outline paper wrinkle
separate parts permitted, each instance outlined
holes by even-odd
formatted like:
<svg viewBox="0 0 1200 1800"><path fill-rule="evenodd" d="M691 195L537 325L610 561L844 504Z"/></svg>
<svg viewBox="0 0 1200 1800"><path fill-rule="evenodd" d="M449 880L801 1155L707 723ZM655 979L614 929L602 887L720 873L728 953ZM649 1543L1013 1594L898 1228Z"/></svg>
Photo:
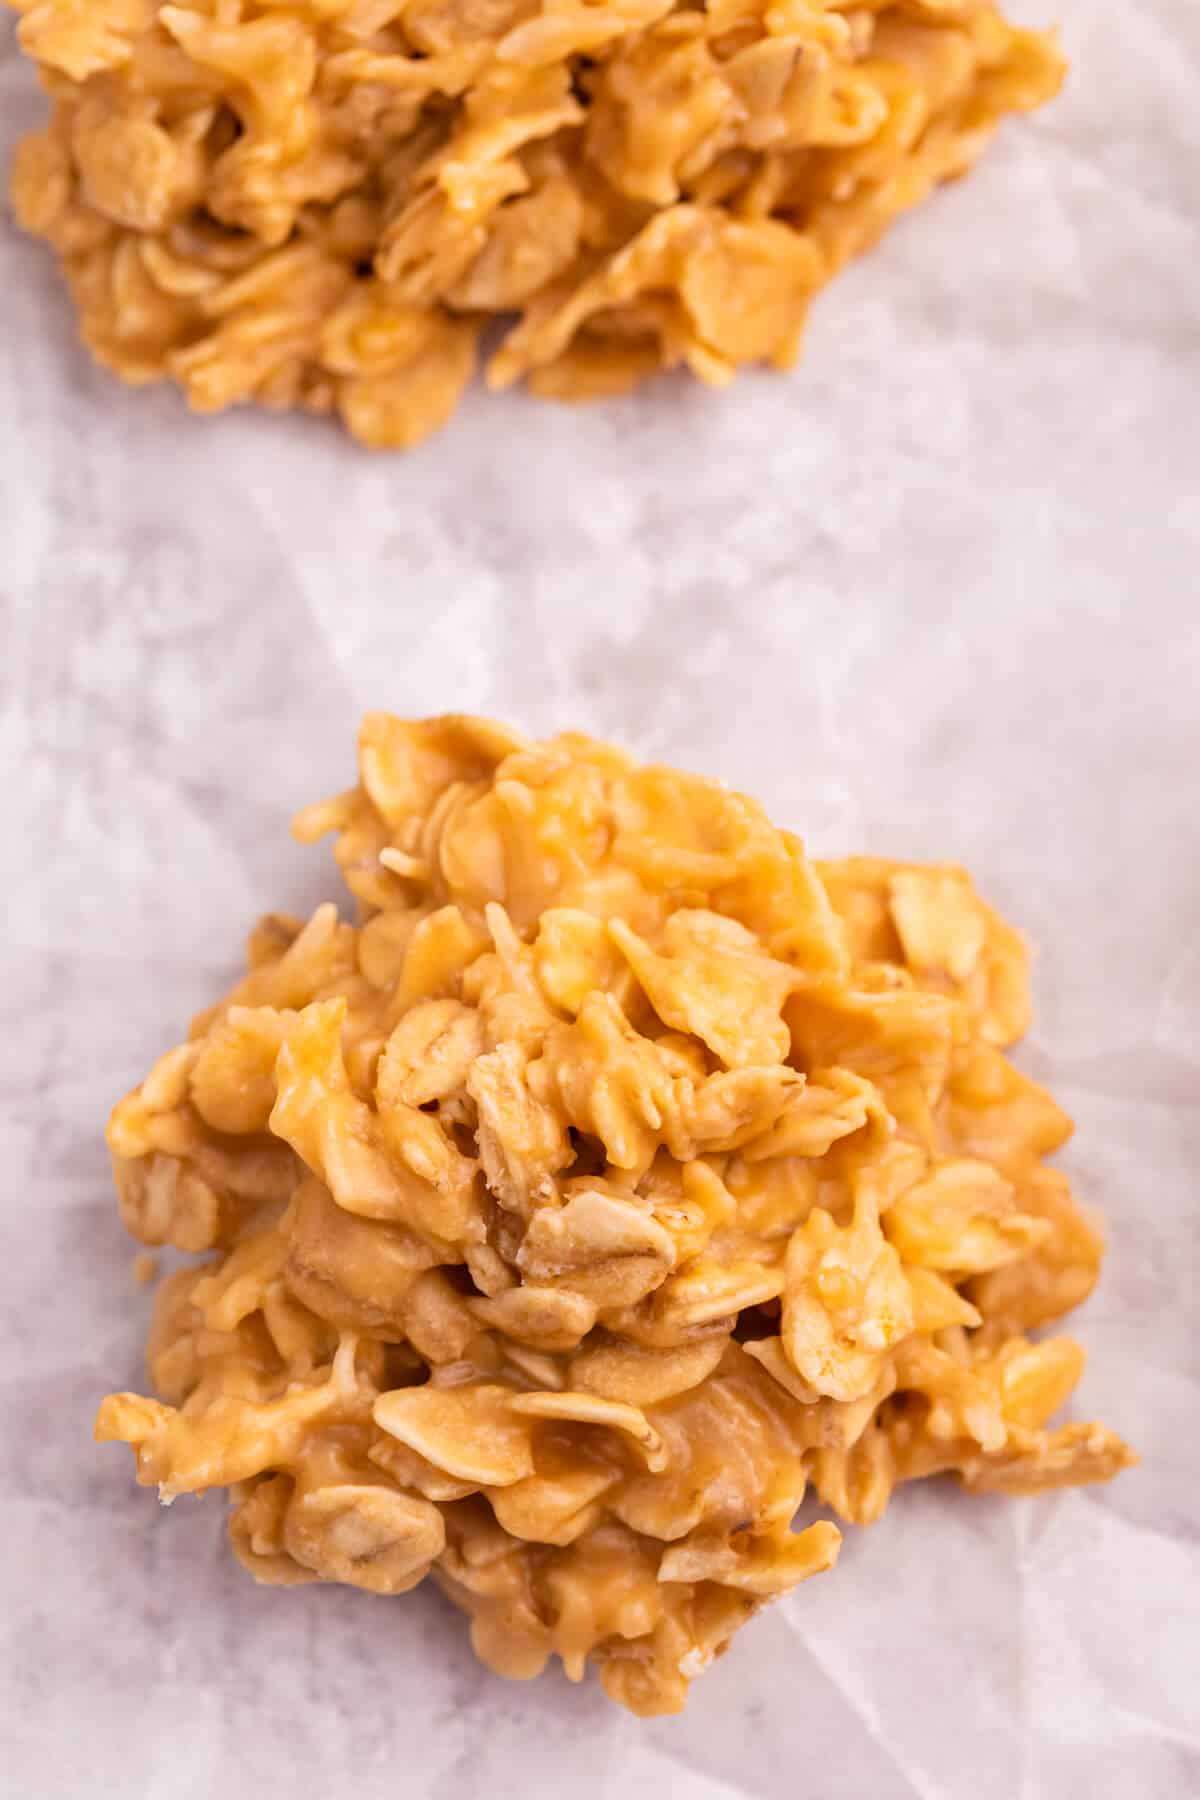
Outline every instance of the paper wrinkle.
<svg viewBox="0 0 1200 1800"><path fill-rule="evenodd" d="M1200 1750L1200 1732L1189 1732L1177 1730L1163 1721L1122 1706L1116 1706L1116 1716L1152 1736L1159 1736L1192 1750Z"/></svg>
<svg viewBox="0 0 1200 1800"><path fill-rule="evenodd" d="M857 1687L852 1679L840 1673L832 1658L824 1657L805 1637L802 1621L793 1617L789 1621L846 1702L853 1717L881 1749L887 1761L896 1770L902 1784L896 1787L897 1800L904 1796L913 1797L917 1800L943 1800L943 1792L906 1763L871 1708L864 1692Z"/></svg>
<svg viewBox="0 0 1200 1800"><path fill-rule="evenodd" d="M678 379L582 412L475 392L444 436L408 458L369 460L320 423L247 414L197 421L166 390L123 391L87 360L48 258L0 219L5 328L0 340L0 823L7 929L0 982L0 1152L10 1176L1 1215L0 1724L11 1791L34 1800L247 1800L297 1787L370 1800L736 1800L1190 1800L1200 1789L1195 1687L1200 1386L1200 845L1193 772L1200 764L1200 407L1196 197L1200 190L1200 9L1193 0L1027 2L1031 21L1059 11L1075 71L1060 104L1007 129L974 178L942 193L822 296L796 377L748 375L720 396ZM340 890L327 846L301 851L286 835L291 810L352 780L356 716L368 706L489 711L535 734L576 726L755 793L821 857L858 851L961 862L1036 944L1036 1029L1019 1057L1078 1120L1061 1164L1104 1218L1111 1251L1098 1295L1071 1321L1090 1357L1074 1417L1106 1419L1144 1453L1114 1488L1020 1503L968 1498L942 1482L901 1494L871 1532L848 1531L839 1567L754 1621L695 1688L687 1715L643 1726L617 1713L593 1682L504 1685L474 1662L461 1618L432 1592L390 1602L335 1589L256 1590L227 1552L215 1496L160 1512L118 1452L91 1444L92 1412L107 1387L138 1384L150 1297L134 1285L100 1132L111 1105L228 985L255 912L309 910ZM8 23L0 24L0 160L45 108Z"/></svg>

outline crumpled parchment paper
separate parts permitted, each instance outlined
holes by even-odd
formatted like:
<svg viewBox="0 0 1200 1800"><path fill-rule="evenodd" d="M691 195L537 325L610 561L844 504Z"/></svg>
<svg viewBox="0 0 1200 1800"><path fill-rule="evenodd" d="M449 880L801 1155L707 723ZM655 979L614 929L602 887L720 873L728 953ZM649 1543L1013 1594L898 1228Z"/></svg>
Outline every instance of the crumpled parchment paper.
<svg viewBox="0 0 1200 1800"><path fill-rule="evenodd" d="M47 257L0 227L0 825L4 874L0 1376L0 1791L27 1800L245 1800L267 1794L506 1800L1186 1800L1200 1791L1197 1286L1200 1273L1200 623L1200 10L1193 0L1061 0L1074 76L1063 102L1005 135L972 181L945 192L821 299L798 375L749 377L721 396L678 381L588 412L476 395L443 436L410 458L371 461L321 425L246 415L197 423L168 392L127 393L86 362ZM133 1483L129 1457L90 1444L93 1407L106 1388L137 1384L149 1298L134 1287L100 1140L107 1109L231 977L244 928L268 905L298 910L337 890L330 858L289 843L288 812L350 779L354 725L365 706L492 711L536 731L579 725L755 791L815 849L960 859L1040 947L1037 1023L1023 1057L1079 1120L1065 1164L1110 1222L1107 1277L1076 1325L1092 1356L1079 1405L1133 1438L1145 1462L1112 1487L1032 1502L975 1501L934 1483L899 1496L881 1526L849 1535L841 1565L750 1625L678 1719L640 1724L559 1677L512 1687L474 1665L462 1621L431 1592L391 1602L336 1589L256 1590L225 1551L220 1502L182 1500L167 1516ZM0 39L0 153L41 113L7 27Z"/></svg>

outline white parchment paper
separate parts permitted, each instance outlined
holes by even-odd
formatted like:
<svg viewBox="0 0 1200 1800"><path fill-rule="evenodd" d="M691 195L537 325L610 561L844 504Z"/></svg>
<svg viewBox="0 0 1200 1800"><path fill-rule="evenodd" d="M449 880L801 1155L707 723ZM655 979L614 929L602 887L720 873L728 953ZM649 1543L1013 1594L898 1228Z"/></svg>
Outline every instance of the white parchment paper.
<svg viewBox="0 0 1200 1800"><path fill-rule="evenodd" d="M805 366L794 378L748 377L723 396L678 381L588 413L475 395L446 434L411 458L371 461L322 426L248 416L196 423L167 392L128 394L88 365L44 253L0 227L0 659L4 902L0 1245L0 1793L16 1797L235 1800L264 1795L595 1800L1186 1800L1200 1792L1197 1307L1200 1134L1200 240L1200 9L1194 0L1060 0L1075 76L1062 102L1011 128L972 181L945 192L819 302ZM299 909L336 889L329 856L290 844L288 812L350 779L353 729L364 706L492 711L537 732L577 724L755 791L815 849L959 858L1040 946L1037 1024L1023 1057L1079 1119L1066 1165L1111 1226L1107 1279L1076 1325L1092 1356L1080 1403L1133 1438L1145 1461L1113 1487L1033 1502L974 1501L934 1485L900 1495L878 1529L850 1535L840 1566L757 1620L699 1685L685 1717L642 1725L558 1677L512 1687L474 1665L461 1621L432 1593L389 1602L335 1589L257 1590L229 1559L216 1497L160 1512L120 1451L90 1445L92 1411L105 1389L137 1384L149 1300L134 1288L99 1135L109 1106L232 976L243 931L265 906ZM40 97L0 35L0 153L41 114Z"/></svg>

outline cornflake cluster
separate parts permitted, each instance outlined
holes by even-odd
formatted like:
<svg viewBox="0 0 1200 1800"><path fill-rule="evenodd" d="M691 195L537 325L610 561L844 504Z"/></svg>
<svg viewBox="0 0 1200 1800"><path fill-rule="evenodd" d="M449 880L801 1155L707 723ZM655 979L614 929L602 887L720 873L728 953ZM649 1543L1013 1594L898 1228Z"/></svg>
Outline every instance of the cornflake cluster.
<svg viewBox="0 0 1200 1800"><path fill-rule="evenodd" d="M985 0L314 0L8 0L22 15L20 43L41 66L54 109L50 125L20 147L13 188L18 217L61 255L92 354L132 383L172 377L201 412L245 401L340 414L355 435L374 447L409 447L446 422L472 373L480 329L500 316L513 325L487 367L493 387L527 377L537 393L571 401L624 390L655 370L684 364L705 381L724 384L744 362L792 363L812 295L903 210L970 166L1005 113L1035 107L1058 90L1063 66L1052 39L1008 25Z"/></svg>
<svg viewBox="0 0 1200 1800"><path fill-rule="evenodd" d="M1044 1158L1068 1137L1069 1120L1002 1052L1028 1021L1025 951L958 869L855 860L818 866L748 798L570 734L541 745L466 716L410 723L377 713L362 728L359 787L296 821L305 842L331 831L362 922L267 916L250 937L248 975L114 1112L109 1130L123 1219L137 1239L215 1255L161 1283L148 1356L156 1399L114 1394L100 1408L96 1435L135 1448L139 1481L174 1496L228 1485L234 1550L261 1582L333 1580L398 1595L430 1575L471 1617L476 1652L503 1675L532 1677L556 1654L574 1679L592 1658L610 1695L642 1715L680 1709L689 1685L759 1606L835 1561L840 1533L827 1521L790 1529L808 1485L845 1520L877 1520L898 1482L952 1470L968 1489L1022 1494L1111 1476L1132 1458L1100 1425L1046 1426L1079 1379L1083 1353L1069 1339L1028 1336L1084 1299L1096 1279L1102 1240Z"/></svg>

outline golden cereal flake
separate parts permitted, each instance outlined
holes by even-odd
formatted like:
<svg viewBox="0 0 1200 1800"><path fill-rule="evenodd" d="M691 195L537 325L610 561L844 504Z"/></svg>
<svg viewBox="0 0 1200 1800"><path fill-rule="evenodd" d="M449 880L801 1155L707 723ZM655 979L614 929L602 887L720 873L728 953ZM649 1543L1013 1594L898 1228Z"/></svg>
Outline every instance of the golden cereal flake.
<svg viewBox="0 0 1200 1800"><path fill-rule="evenodd" d="M19 146L11 187L18 219L58 253L93 356L131 383L172 378L200 413L245 402L338 415L364 445L407 449L446 423L472 376L484 327L509 324L486 369L495 388L526 378L535 393L571 401L622 391L657 371L681 365L716 385L750 362L785 368L796 359L811 298L900 213L972 164L1005 114L1033 109L1058 91L1064 68L1053 38L1007 25L990 0L705 0L271 0L7 0L21 16L19 42L39 67L53 103L49 123ZM898 872L897 927L943 978L969 981L979 926L941 871ZM996 997L1001 1032L1013 999Z"/></svg>
<svg viewBox="0 0 1200 1800"><path fill-rule="evenodd" d="M1103 1240L1045 1157L1070 1124L999 1048L1028 1010L1025 947L957 871L859 860L817 866L745 796L630 759L575 734L538 745L483 721L452 717L414 723L376 714L362 727L359 788L299 817L299 837L332 833L358 918L267 916L250 936L247 975L113 1112L108 1134L124 1223L142 1243L216 1254L161 1281L146 1359L157 1398L116 1393L101 1405L96 1437L132 1446L139 1480L163 1496L228 1487L234 1552L260 1582L337 1581L396 1596L430 1575L471 1617L476 1652L501 1674L528 1679L556 1655L574 1680L593 1662L611 1696L640 1714L669 1712L757 1608L835 1562L840 1538L830 1521L790 1529L808 1487L849 1522L877 1520L898 1482L950 1471L968 1491L1026 1493L1110 1477L1134 1459L1116 1435L1097 1425L1049 1423L1082 1374L1083 1353L1069 1338L1029 1336L1086 1298L1099 1269ZM464 80L453 9L432 3L406 14L448 83ZM543 16L488 0L479 15L509 24L532 68L556 41ZM229 59L243 47L236 30L210 28L204 55ZM568 16L595 33L610 18L583 7Z"/></svg>

